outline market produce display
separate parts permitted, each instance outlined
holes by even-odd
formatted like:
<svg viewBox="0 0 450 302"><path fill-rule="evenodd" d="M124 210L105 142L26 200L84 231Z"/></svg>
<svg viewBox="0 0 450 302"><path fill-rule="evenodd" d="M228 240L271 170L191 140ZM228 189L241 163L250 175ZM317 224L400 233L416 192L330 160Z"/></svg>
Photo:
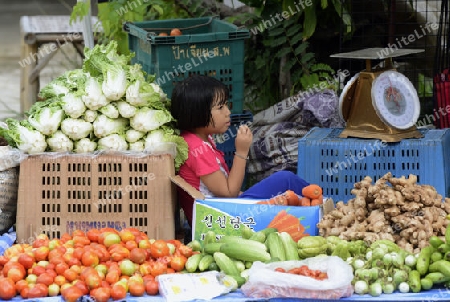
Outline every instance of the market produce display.
<svg viewBox="0 0 450 302"><path fill-rule="evenodd" d="M450 198L443 198L432 185L418 184L416 175L411 175L407 178L403 176L395 179L390 171L374 183L371 178L367 176L361 181L355 184L352 193L356 197L346 202L340 201L336 203L336 209L324 216L322 221L318 224L320 235L324 237L336 236L349 241L359 239L369 242L373 242L380 239L385 239L395 242L407 251L416 253L429 244L428 239L433 236L444 236L449 222L446 218L450 211Z"/></svg>
<svg viewBox="0 0 450 302"><path fill-rule="evenodd" d="M5 119L7 128L0 128L0 136L6 139L9 145L28 154L36 154L44 152L58 152L91 153L96 151L145 152L152 154L170 153L174 155L176 169L187 159L188 146L173 125L174 120L169 111L170 101L159 85L153 82L153 78L147 75L139 64L130 65L131 56L119 55L117 51L117 42L112 41L107 45L97 44L91 49L86 49L82 68L68 71L52 81L39 91L39 100L27 111L25 120Z"/></svg>
<svg viewBox="0 0 450 302"><path fill-rule="evenodd" d="M111 228L93 229L86 232L76 230L71 234L64 234L58 239L50 239L44 234L39 235L32 244L13 244L0 258L0 299L8 300L18 295L24 298L35 298L59 295L67 301L74 301L84 295L89 295L97 301L120 300L129 295L136 297L159 294L160 281L158 277L170 274L200 274L214 271L220 273L229 291L241 288L243 293L254 298L284 297L337 299L355 294L368 294L375 297L385 294L416 293L450 285L450 227L445 227L442 236L433 235L423 240L421 247L411 251L390 239L367 237L349 239L335 235L321 236L303 236L296 240L287 232L282 231L275 226L256 231L246 227L241 230L240 236L218 236L213 230L206 233L203 241L194 240L185 245L177 240L162 240L148 238L146 234L134 228L126 228L119 231ZM176 278L160 278L166 282L175 282ZM189 280L187 276L178 280ZM334 273L338 267L339 274Z"/></svg>
<svg viewBox="0 0 450 302"><path fill-rule="evenodd" d="M22 298L35 298L60 295L67 301L75 301L83 295L90 295L97 301L107 301L110 297L114 300L124 299L127 293L137 297L145 295L158 295L158 283L155 278L162 274L173 273L183 271L188 258L194 254L191 248L176 240L159 240L149 239L145 233L133 228L126 228L119 231L109 228L100 229L92 229L85 233L76 229L71 235L66 233L59 239L50 239L44 234L39 235L32 244L15 244L6 250L0 258L1 275L0 280L0 299L8 300L19 294Z"/></svg>

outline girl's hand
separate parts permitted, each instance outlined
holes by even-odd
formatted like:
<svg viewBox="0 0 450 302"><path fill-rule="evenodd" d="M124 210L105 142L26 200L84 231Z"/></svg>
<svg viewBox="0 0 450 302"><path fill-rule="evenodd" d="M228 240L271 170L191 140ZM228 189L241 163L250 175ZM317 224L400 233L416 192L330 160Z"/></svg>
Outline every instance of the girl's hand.
<svg viewBox="0 0 450 302"><path fill-rule="evenodd" d="M247 125L241 125L239 127L235 141L235 145L236 153L242 156L247 157L253 139L253 135L250 129Z"/></svg>

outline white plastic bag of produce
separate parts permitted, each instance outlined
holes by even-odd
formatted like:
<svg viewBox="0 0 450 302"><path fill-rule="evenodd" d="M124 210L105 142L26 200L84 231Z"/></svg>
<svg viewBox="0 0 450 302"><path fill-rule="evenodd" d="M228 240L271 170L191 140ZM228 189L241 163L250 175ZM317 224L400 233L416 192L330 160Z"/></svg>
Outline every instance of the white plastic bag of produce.
<svg viewBox="0 0 450 302"><path fill-rule="evenodd" d="M237 289L237 282L231 277L216 271L209 271L201 273L171 274L159 275L158 278L160 294L165 298L167 302L174 302L189 301L198 299L205 300L209 300Z"/></svg>
<svg viewBox="0 0 450 302"><path fill-rule="evenodd" d="M342 297L350 297L353 293L353 289L351 282L353 279L353 274L351 266L337 256L328 256L323 255L299 261L282 261L265 264L261 262L254 262L248 273L248 281L241 288L242 292L248 297L257 298L269 298L284 297L314 299L338 299ZM305 264L310 270L318 270L327 274L327 279L319 280L308 276L275 271L278 267L287 271L291 269L300 267Z"/></svg>
<svg viewBox="0 0 450 302"><path fill-rule="evenodd" d="M18 149L14 148L10 146L0 146L0 171L5 171L11 168L19 166L21 161L23 161L27 156L27 155Z"/></svg>

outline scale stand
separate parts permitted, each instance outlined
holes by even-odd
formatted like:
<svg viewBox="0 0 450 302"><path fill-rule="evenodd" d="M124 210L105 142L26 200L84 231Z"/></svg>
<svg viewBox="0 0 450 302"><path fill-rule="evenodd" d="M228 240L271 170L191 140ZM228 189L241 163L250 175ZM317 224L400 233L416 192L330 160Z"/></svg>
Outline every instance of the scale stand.
<svg viewBox="0 0 450 302"><path fill-rule="evenodd" d="M418 119L420 111L420 103L416 91L413 86L405 76L395 70L392 62L392 58L425 51L418 49L400 49L396 50L390 49L388 55L380 57L386 49L382 48L369 48L352 52L335 54L330 57L358 59L366 59L366 69L355 75L345 86L340 97L339 108L341 117L346 123L345 129L341 132L340 137L373 138L388 142L397 142L407 138L420 138L424 136L417 130L415 124ZM384 58L384 68L372 68L371 60L379 60Z"/></svg>

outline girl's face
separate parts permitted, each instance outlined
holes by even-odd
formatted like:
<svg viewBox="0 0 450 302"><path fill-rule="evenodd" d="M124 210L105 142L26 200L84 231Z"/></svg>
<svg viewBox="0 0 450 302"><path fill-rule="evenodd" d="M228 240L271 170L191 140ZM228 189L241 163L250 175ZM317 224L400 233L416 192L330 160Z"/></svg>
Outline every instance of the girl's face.
<svg viewBox="0 0 450 302"><path fill-rule="evenodd" d="M207 128L211 134L220 134L226 132L230 126L230 116L231 112L228 107L228 100L216 100L213 104L211 111L211 121Z"/></svg>

